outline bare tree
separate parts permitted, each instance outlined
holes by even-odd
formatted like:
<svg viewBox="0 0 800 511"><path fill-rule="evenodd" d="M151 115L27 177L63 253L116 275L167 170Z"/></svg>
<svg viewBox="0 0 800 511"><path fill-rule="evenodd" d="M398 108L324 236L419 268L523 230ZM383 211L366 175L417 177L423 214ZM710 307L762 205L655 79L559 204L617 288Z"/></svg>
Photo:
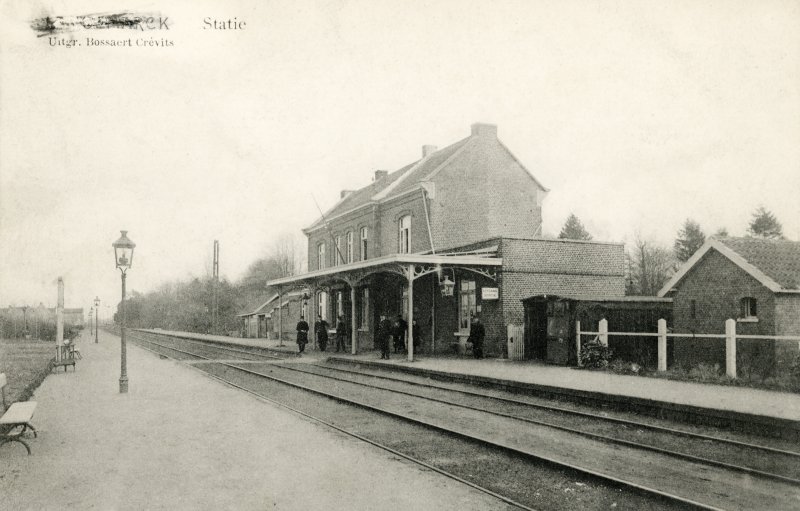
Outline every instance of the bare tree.
<svg viewBox="0 0 800 511"><path fill-rule="evenodd" d="M630 249L630 277L627 288L627 294L651 296L655 295L673 274L675 270L676 264L673 253L669 248L662 246L651 240L642 238L641 234L637 233Z"/></svg>

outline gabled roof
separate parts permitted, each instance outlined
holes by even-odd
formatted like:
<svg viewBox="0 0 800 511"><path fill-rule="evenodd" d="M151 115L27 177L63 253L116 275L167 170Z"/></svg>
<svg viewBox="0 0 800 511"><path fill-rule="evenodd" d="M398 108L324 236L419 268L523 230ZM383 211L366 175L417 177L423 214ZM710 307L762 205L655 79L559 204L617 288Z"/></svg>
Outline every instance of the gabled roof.
<svg viewBox="0 0 800 511"><path fill-rule="evenodd" d="M688 273L710 250L714 249L737 265L770 290L777 293L800 293L800 242L785 240L775 240L756 238L710 238L679 270L659 292L657 296L664 296L678 284Z"/></svg>
<svg viewBox="0 0 800 511"><path fill-rule="evenodd" d="M473 134L444 148L431 153L421 159L409 164L366 186L348 194L338 202L324 214L324 220L328 221L369 204L389 200L421 187L423 182L430 180L440 171L459 159L459 155L468 147L481 141L492 140L510 155L530 177L543 192L548 191L497 138L496 134L489 136L477 134L473 125ZM319 228L325 225L321 217L303 231L308 232Z"/></svg>

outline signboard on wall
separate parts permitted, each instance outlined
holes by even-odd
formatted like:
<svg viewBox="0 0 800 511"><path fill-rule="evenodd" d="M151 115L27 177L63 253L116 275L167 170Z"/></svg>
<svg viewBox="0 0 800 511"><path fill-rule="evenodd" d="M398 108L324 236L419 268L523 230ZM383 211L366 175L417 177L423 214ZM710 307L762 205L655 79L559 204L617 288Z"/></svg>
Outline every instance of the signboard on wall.
<svg viewBox="0 0 800 511"><path fill-rule="evenodd" d="M490 288L486 287L481 289L481 296L482 300L497 300L499 297L499 289L495 287Z"/></svg>

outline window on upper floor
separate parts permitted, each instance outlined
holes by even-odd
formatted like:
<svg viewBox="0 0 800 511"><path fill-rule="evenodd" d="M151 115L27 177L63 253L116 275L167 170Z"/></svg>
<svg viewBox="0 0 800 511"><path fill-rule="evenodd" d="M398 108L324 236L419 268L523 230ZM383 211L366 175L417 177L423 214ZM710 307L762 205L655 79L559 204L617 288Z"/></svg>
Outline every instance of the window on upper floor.
<svg viewBox="0 0 800 511"><path fill-rule="evenodd" d="M345 259L347 263L352 263L354 260L353 232L349 231L346 235L346 242Z"/></svg>
<svg viewBox="0 0 800 511"><path fill-rule="evenodd" d="M341 236L337 235L334 240L335 248L335 253L333 254L333 258L334 266L337 266L343 263L342 247L341 240Z"/></svg>
<svg viewBox="0 0 800 511"><path fill-rule="evenodd" d="M750 297L745 297L740 300L740 319L757 319L757 302L756 298Z"/></svg>
<svg viewBox="0 0 800 511"><path fill-rule="evenodd" d="M402 254L408 254L411 250L411 215L402 216L399 221L399 237L398 252Z"/></svg>
<svg viewBox="0 0 800 511"><path fill-rule="evenodd" d="M368 227L361 227L360 232L361 259L362 261L368 259Z"/></svg>
<svg viewBox="0 0 800 511"><path fill-rule="evenodd" d="M319 268L321 270L325 268L325 261L326 254L325 243L323 242L318 244L318 270Z"/></svg>

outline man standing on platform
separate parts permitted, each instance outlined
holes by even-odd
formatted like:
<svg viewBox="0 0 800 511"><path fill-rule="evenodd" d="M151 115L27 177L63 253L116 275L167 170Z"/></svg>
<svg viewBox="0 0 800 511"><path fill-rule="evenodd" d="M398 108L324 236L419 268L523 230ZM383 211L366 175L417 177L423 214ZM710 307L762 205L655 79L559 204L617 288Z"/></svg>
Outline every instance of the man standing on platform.
<svg viewBox="0 0 800 511"><path fill-rule="evenodd" d="M308 323L304 319L302 315L296 326L297 335L296 340L298 347L298 356L304 352L305 346L308 341L308 333L309 327Z"/></svg>
<svg viewBox="0 0 800 511"><path fill-rule="evenodd" d="M320 314L315 325L315 329L317 340L321 352L327 351L326 350L328 342L328 330L329 324Z"/></svg>
<svg viewBox="0 0 800 511"><path fill-rule="evenodd" d="M381 314L377 332L378 341L381 351L381 359L390 359L390 345L392 338L392 333L393 327L391 323L387 318L385 314Z"/></svg>
<svg viewBox="0 0 800 511"><path fill-rule="evenodd" d="M393 333L394 339L394 347L395 353L399 353L405 351L407 351L407 347L405 343L405 338L408 327L407 322L403 319L401 314L397 314L397 319L394 325L394 329Z"/></svg>
<svg viewBox="0 0 800 511"><path fill-rule="evenodd" d="M344 316L340 315L338 319L336 330L336 352L340 352L340 348L344 352L346 352L346 347L347 327Z"/></svg>
<svg viewBox="0 0 800 511"><path fill-rule="evenodd" d="M469 336L466 342L471 342L473 347L473 354L476 359L480 359L483 358L483 346L485 335L485 330L484 326L480 321L476 314L472 319Z"/></svg>

